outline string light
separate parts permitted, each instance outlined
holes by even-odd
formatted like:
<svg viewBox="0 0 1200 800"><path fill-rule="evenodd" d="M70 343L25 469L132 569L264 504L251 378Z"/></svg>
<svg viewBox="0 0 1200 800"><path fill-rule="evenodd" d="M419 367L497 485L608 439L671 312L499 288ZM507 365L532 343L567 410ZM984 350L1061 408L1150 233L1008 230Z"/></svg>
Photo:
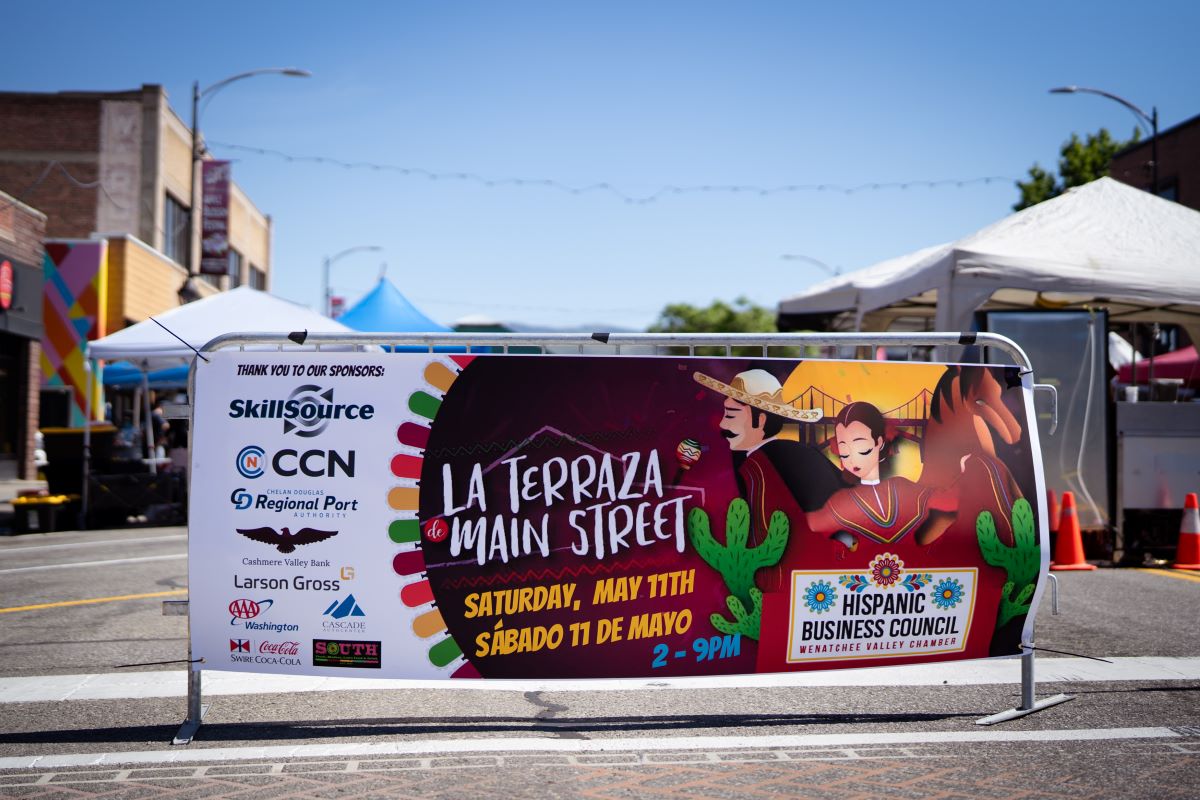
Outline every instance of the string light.
<svg viewBox="0 0 1200 800"><path fill-rule="evenodd" d="M630 205L648 205L668 196L721 193L756 195L762 197L811 192L826 192L850 195L865 192L917 188L933 189L946 187L963 188L973 185L986 185L996 182L1016 182L1015 178L1003 176L986 176L964 179L920 180L864 183L852 186L828 183L812 184L786 184L772 187L743 184L665 185L647 195L635 195L625 192L609 181L582 185L572 185L555 179L508 177L491 177L472 172L431 170L426 168L362 161L347 161L335 157L291 154L279 150L210 140L210 145L231 150L279 158L290 163L311 163L336 166L349 170L389 171L408 177L424 178L431 181L456 181L472 183L488 188L501 188L505 187L550 189L577 196L595 193L609 194Z"/></svg>

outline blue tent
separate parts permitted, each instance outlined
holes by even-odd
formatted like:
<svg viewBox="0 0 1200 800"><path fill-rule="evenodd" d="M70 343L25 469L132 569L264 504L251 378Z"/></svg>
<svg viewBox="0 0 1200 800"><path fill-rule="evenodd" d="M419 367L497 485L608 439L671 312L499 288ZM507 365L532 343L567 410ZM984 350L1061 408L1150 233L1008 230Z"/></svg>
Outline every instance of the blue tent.
<svg viewBox="0 0 1200 800"><path fill-rule="evenodd" d="M140 388L143 382L143 369L128 361L120 361L104 365L103 371L103 385L109 389ZM183 364L178 366L149 371L146 375L148 387L152 389L163 389L186 388L188 379L189 365Z"/></svg>
<svg viewBox="0 0 1200 800"><path fill-rule="evenodd" d="M355 330L365 332L387 332L410 333L447 332L451 330L428 318L410 303L396 287L385 277L381 277L374 289L338 318L339 322Z"/></svg>

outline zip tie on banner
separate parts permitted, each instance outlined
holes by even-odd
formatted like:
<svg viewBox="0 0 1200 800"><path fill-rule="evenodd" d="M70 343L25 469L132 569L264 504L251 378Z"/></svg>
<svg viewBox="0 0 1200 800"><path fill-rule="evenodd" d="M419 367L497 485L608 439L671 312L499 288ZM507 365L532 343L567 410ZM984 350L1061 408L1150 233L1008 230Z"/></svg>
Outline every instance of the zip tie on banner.
<svg viewBox="0 0 1200 800"><path fill-rule="evenodd" d="M190 349L200 358L205 362L209 362L209 359L204 356L199 350L169 329L159 321L152 317L149 318L156 324Z"/></svg>
<svg viewBox="0 0 1200 800"><path fill-rule="evenodd" d="M1046 652L1084 658L1110 664L1115 663L1108 659L1071 652L1058 650L1030 645L1022 645L1023 649Z"/></svg>
<svg viewBox="0 0 1200 800"><path fill-rule="evenodd" d="M112 668L116 669L145 666L149 666L166 665L182 663L192 664L193 663L203 663L205 659L200 658L196 659L185 659L151 662L136 663L132 664L117 665Z"/></svg>

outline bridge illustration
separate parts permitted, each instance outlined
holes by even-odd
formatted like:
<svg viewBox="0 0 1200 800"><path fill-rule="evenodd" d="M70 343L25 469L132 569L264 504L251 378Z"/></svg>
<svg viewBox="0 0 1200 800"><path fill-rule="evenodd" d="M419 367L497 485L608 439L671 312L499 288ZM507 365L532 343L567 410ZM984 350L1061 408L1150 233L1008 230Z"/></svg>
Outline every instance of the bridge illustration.
<svg viewBox="0 0 1200 800"><path fill-rule="evenodd" d="M798 395L786 401L799 408L820 408L824 414L820 422L800 425L800 442L819 447L828 447L832 445L834 434L834 420L847 403L811 385ZM898 436L920 443L923 438L933 394L929 389L923 389L907 401L882 413Z"/></svg>

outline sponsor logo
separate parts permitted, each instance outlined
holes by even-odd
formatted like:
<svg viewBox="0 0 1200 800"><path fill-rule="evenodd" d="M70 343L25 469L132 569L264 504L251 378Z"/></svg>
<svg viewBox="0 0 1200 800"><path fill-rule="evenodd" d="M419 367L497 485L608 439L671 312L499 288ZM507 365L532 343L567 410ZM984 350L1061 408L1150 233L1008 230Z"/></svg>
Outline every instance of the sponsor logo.
<svg viewBox="0 0 1200 800"><path fill-rule="evenodd" d="M247 639L229 639L230 651L236 653L242 652L249 653L250 651L250 641Z"/></svg>
<svg viewBox="0 0 1200 800"><path fill-rule="evenodd" d="M281 642L263 641L259 644L258 653L252 655L248 640L237 640L245 643L246 647L240 647L230 655L230 661L237 663L292 666L302 666L303 662L299 657L299 641L285 641Z"/></svg>
<svg viewBox="0 0 1200 800"><path fill-rule="evenodd" d="M230 500L236 510L263 510L277 513L294 512L299 516L332 516L336 513L358 511L358 499L342 500L333 495L319 495L303 494L295 497L288 493L274 495L266 493L252 494L242 486L231 493Z"/></svg>
<svg viewBox="0 0 1200 800"><path fill-rule="evenodd" d="M259 654L266 654L294 656L299 655L299 641L293 641L276 642L266 641L262 641L259 647Z"/></svg>
<svg viewBox="0 0 1200 800"><path fill-rule="evenodd" d="M290 580L286 578L265 578L254 576L240 576L235 573L233 582L234 588L249 590L263 590L268 591L293 589L299 591L340 591L340 580L332 579L316 579L301 575L294 576Z"/></svg>
<svg viewBox="0 0 1200 800"><path fill-rule="evenodd" d="M273 605L273 599L254 601L249 599L241 598L231 602L228 607L231 617L230 626L236 626L240 624L246 630L281 633L299 630L299 625L288 623L258 621L254 619Z"/></svg>
<svg viewBox="0 0 1200 800"><path fill-rule="evenodd" d="M355 576L355 569L351 566L341 566L339 576L342 580L347 581L354 580Z"/></svg>
<svg viewBox="0 0 1200 800"><path fill-rule="evenodd" d="M269 599L258 601L254 601L249 599L241 598L230 602L228 609L232 616L230 624L235 625L239 619L242 620L252 619L273 605L273 599Z"/></svg>
<svg viewBox="0 0 1200 800"><path fill-rule="evenodd" d="M353 594L349 594L344 599L333 601L322 614L328 618L322 621L322 628L327 631L340 632L362 632L366 630L367 625L362 619L366 616L365 612L356 600Z"/></svg>
<svg viewBox="0 0 1200 800"><path fill-rule="evenodd" d="M334 388L324 389L314 383L298 386L286 399L237 399L230 401L229 416L234 419L282 419L284 433L293 433L299 437L308 438L318 436L326 430L331 420L340 419L355 421L372 419L375 411L373 404L334 403Z"/></svg>
<svg viewBox="0 0 1200 800"><path fill-rule="evenodd" d="M381 665L381 642L322 639L313 639L312 644L312 666L317 666L379 669Z"/></svg>
<svg viewBox="0 0 1200 800"><path fill-rule="evenodd" d="M316 478L337 476L356 477L356 452L352 450L345 451L314 449L304 451L288 448L281 449L268 458L264 449L256 445L245 446L237 455L235 465L239 474L248 479L256 479L264 475L268 465L274 474L283 477L293 477L300 475ZM346 501L356 506L358 501Z"/></svg>
<svg viewBox="0 0 1200 800"><path fill-rule="evenodd" d="M244 488L239 487L232 492L230 499L236 510L245 510L251 507L254 499L252 495L247 492Z"/></svg>
<svg viewBox="0 0 1200 800"><path fill-rule="evenodd" d="M261 447L254 445L243 447L236 457L236 466L239 473L244 477L250 479L258 478L264 473L265 457L265 452Z"/></svg>
<svg viewBox="0 0 1200 800"><path fill-rule="evenodd" d="M299 529L293 534L287 525L278 530L269 526L254 528L236 529L237 533L251 540L275 547L281 553L287 554L295 551L296 547L323 541L337 535L339 531L322 530L306 527Z"/></svg>

